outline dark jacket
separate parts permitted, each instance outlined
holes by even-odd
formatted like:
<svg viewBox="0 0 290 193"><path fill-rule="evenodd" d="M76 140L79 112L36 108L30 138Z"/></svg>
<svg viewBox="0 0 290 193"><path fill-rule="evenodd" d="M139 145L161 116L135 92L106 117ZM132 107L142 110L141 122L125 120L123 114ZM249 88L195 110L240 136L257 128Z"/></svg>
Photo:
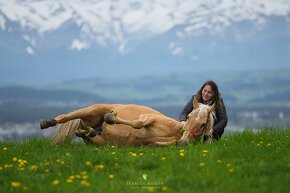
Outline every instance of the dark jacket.
<svg viewBox="0 0 290 193"><path fill-rule="evenodd" d="M222 135L224 132L224 128L226 127L227 123L228 120L225 106L222 99L221 100L221 106L222 110L216 108L215 112L216 114L216 120L213 127L213 135L215 139L219 139ZM186 121L187 119L188 114L193 111L193 106L194 94L191 99L185 106L181 112L179 118L180 121Z"/></svg>

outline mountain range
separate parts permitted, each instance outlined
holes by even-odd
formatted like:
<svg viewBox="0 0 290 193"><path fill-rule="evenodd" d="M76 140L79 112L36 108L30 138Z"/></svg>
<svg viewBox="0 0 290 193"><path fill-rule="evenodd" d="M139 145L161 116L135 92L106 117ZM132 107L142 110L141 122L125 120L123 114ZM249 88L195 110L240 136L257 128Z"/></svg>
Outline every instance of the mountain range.
<svg viewBox="0 0 290 193"><path fill-rule="evenodd" d="M169 76L174 73L183 74L189 72L202 74L211 71L220 73L256 69L270 69L289 68L290 54L289 16L290 10L290 2L286 0L265 1L253 0L230 0L196 1L186 0L182 1L174 0L123 1L109 0L103 1L89 0L61 1L39 0L12 1L0 0L0 86L14 85L39 86L79 79L112 79L135 78L153 75L158 76Z"/></svg>

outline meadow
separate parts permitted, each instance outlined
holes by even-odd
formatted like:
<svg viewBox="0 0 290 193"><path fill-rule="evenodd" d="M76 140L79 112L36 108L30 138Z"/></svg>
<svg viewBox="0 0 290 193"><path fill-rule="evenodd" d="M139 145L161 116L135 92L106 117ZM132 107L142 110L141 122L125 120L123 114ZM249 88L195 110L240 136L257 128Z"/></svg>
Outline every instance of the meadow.
<svg viewBox="0 0 290 193"><path fill-rule="evenodd" d="M39 192L45 193L104 192L194 192L200 193L205 192L236 192L259 192L264 193L271 192L276 193L288 192L290 187L290 129L281 130L266 129L258 132L254 132L250 130L230 134L225 136L220 140L211 145L202 143L182 147L174 146L158 148L138 147L119 147L113 144L109 144L99 147L86 145L82 142L76 141L58 146L52 144L51 139L31 139L8 142L0 142L0 193Z"/></svg>

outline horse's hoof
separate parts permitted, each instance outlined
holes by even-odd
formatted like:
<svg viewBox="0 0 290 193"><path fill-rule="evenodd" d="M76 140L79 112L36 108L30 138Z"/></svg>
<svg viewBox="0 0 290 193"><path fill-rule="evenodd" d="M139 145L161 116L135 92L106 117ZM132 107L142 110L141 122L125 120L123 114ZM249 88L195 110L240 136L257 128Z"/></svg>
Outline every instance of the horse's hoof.
<svg viewBox="0 0 290 193"><path fill-rule="evenodd" d="M49 127L54 126L57 124L56 120L53 119L48 121L46 120L41 120L40 123L40 127L41 129L45 129Z"/></svg>
<svg viewBox="0 0 290 193"><path fill-rule="evenodd" d="M116 115L116 113L112 112L110 113L106 113L104 117L104 119L105 123L110 124L114 124L114 119Z"/></svg>
<svg viewBox="0 0 290 193"><path fill-rule="evenodd" d="M85 129L87 130L82 129L76 130L75 133L76 136L79 137L83 138L94 137L96 136L96 134L94 130L95 129L90 128L92 129Z"/></svg>

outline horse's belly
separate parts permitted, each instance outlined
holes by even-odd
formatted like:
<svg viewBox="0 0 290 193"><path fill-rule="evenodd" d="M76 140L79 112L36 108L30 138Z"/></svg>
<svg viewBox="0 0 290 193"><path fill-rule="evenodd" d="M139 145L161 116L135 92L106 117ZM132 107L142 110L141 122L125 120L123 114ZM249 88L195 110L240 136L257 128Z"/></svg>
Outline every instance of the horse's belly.
<svg viewBox="0 0 290 193"><path fill-rule="evenodd" d="M129 145L133 145L135 142L135 136L133 135L132 134L130 126L124 125L112 125L104 124L102 128L102 132L101 134L104 139L109 142L116 143L114 144Z"/></svg>
<svg viewBox="0 0 290 193"><path fill-rule="evenodd" d="M115 144L126 145L145 145L147 144L155 141L155 139L162 138L171 137L175 136L175 133L171 132L169 132L169 130L165 128L157 128L153 127L147 128L135 129L130 126L118 124L119 125L112 125L104 124L102 130L102 137L107 141Z"/></svg>

